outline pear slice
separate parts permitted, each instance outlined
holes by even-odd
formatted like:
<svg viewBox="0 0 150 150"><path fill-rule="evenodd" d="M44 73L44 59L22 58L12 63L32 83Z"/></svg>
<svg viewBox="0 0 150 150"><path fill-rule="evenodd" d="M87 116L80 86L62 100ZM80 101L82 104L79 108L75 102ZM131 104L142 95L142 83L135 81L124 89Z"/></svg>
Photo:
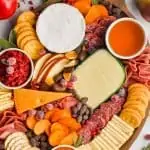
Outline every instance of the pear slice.
<svg viewBox="0 0 150 150"><path fill-rule="evenodd" d="M54 56L50 57L50 59L46 61L41 70L46 68L47 64L48 66L50 62L51 63L54 59L58 58L62 58L65 57L64 54L55 54L57 55L52 55Z"/></svg>
<svg viewBox="0 0 150 150"><path fill-rule="evenodd" d="M39 82L40 84L41 82L49 71L50 68L60 59L61 59L63 58L60 58L56 59L52 61L43 69L41 69L37 78L35 81L38 85Z"/></svg>
<svg viewBox="0 0 150 150"><path fill-rule="evenodd" d="M34 81L37 83L40 83L44 77L46 73L47 73L51 66L54 62L54 60L57 61L55 60L61 59L65 56L63 54L59 54L57 55L53 55L49 56L49 59L46 59L45 63L43 60L44 63L41 63L41 64L39 68L38 73L37 72L35 79L34 77Z"/></svg>
<svg viewBox="0 0 150 150"><path fill-rule="evenodd" d="M62 71L67 63L68 63L69 60L65 58L62 59L58 61L56 61L58 62L54 64L56 65L53 65L49 71L49 72L45 80L45 83L49 85L49 81L50 81L57 75L61 72L62 72Z"/></svg>
<svg viewBox="0 0 150 150"><path fill-rule="evenodd" d="M49 53L45 55L40 58L37 62L35 66L34 73L33 74L32 81L34 81L38 76L40 70L46 61L50 58L51 54Z"/></svg>

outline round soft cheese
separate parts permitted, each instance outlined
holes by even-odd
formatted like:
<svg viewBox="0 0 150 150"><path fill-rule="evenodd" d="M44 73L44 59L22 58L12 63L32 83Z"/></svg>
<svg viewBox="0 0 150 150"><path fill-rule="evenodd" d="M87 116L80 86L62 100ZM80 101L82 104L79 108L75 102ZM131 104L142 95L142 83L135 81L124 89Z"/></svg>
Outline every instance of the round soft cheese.
<svg viewBox="0 0 150 150"><path fill-rule="evenodd" d="M85 34L85 29L86 27L84 18L80 12L75 8L69 5L61 3L56 3L58 4L54 4L45 9L41 14L38 19L36 28L37 34L42 44L50 51L58 53L63 53L71 51L78 47L82 42L84 38Z"/></svg>

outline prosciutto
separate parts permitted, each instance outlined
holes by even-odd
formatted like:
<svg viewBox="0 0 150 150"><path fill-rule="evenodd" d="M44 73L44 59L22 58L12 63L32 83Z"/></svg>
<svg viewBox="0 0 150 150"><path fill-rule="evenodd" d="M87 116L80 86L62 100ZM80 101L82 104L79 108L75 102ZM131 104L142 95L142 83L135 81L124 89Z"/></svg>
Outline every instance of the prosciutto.
<svg viewBox="0 0 150 150"><path fill-rule="evenodd" d="M26 118L26 114L18 115L14 112L11 111L11 110L7 110L3 112L0 116L0 140L3 140L4 139L10 134L17 131L26 132L27 130L23 123L24 122Z"/></svg>
<svg viewBox="0 0 150 150"><path fill-rule="evenodd" d="M126 61L124 61L125 66L126 70L127 77L126 81L125 86L129 86L131 84L135 82L139 82L144 84L149 87L150 87L150 47L147 47L141 55L133 59Z"/></svg>

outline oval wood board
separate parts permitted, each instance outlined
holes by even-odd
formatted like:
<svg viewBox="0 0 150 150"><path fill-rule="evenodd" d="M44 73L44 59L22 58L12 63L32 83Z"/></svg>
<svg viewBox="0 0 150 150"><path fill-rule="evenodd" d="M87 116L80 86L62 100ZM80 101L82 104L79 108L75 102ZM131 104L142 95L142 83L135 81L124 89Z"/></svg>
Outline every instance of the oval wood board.
<svg viewBox="0 0 150 150"><path fill-rule="evenodd" d="M150 104L149 102L149 105L147 109L145 117L142 122L139 128L137 128L132 136L120 149L121 150L129 150L129 149L136 139L140 133L142 129L143 128L147 118L149 116ZM112 3L114 5L120 8L121 8L121 10L125 12L125 14L129 17L133 17L129 11L128 10L125 4L124 0L106 0ZM45 8L51 4L56 3L62 1L60 0L48 0L46 3L39 7L34 11L39 12L40 12Z"/></svg>

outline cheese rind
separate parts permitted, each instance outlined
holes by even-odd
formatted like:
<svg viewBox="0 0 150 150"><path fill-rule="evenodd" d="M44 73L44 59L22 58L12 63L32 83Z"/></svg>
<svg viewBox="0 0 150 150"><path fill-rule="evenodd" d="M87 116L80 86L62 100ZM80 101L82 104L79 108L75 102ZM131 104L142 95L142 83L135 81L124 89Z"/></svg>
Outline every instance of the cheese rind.
<svg viewBox="0 0 150 150"><path fill-rule="evenodd" d="M106 100L121 87L125 79L125 72L123 66L106 50L99 50L91 56L86 60L76 69L74 73L77 78L77 80L74 85L76 93L79 97L88 97L88 102L87 102L90 107L95 108L100 104Z"/></svg>

